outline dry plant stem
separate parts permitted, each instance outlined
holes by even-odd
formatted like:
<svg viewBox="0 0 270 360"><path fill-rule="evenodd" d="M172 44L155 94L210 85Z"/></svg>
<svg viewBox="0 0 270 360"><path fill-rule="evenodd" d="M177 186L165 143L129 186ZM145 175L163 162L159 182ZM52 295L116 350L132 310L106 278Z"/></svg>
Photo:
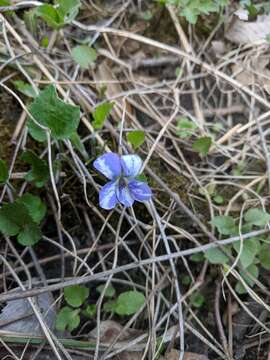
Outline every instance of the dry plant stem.
<svg viewBox="0 0 270 360"><path fill-rule="evenodd" d="M101 27L95 26L88 26L84 25L77 21L74 21L73 24L83 30L91 32L96 31L103 33L110 33L121 37L125 37L151 46L156 47L183 57L200 66L211 74L227 82L232 86L237 89L242 91L251 97L253 97L261 104L270 110L270 103L262 97L254 92L248 87L243 85L233 78L214 67L204 62L189 54L174 47L164 44L152 39L136 34L123 30L119 30L112 28Z"/></svg>
<svg viewBox="0 0 270 360"><path fill-rule="evenodd" d="M176 14L176 9L175 7L171 5L166 5L167 8L171 17L179 37L181 43L184 49L187 54L192 54L193 52L191 45L189 43L185 33L182 28L178 18ZM203 113L201 110L198 98L196 92L192 92L192 98L194 109L195 115L200 125L200 128L203 128L205 122L204 118ZM191 75L192 71L191 67L191 63L189 59L187 59L187 66L188 74ZM194 80L190 80L191 87L192 89L196 89L196 85Z"/></svg>
<svg viewBox="0 0 270 360"><path fill-rule="evenodd" d="M100 322L101 308L105 293L112 279L113 275L114 274L111 274L105 284L105 286L101 294L97 304L97 315L96 319L97 323L97 338L94 357L94 360L98 360L99 356L100 333ZM115 242L114 257L112 266L112 270L116 268L117 268L118 254L118 245L120 233L125 213L126 209L124 207L122 210L121 216L120 216L117 228Z"/></svg>
<svg viewBox="0 0 270 360"><path fill-rule="evenodd" d="M222 342L224 351L228 360L231 360L232 358L230 354L227 339L224 330L222 322L222 320L220 312L220 301L221 289L221 285L219 281L216 285L215 300L215 315L217 326L219 333L220 338Z"/></svg>
<svg viewBox="0 0 270 360"><path fill-rule="evenodd" d="M33 299L32 298L28 298L29 303L32 308L35 315L40 324L41 327L44 332L44 336L45 335L55 354L58 360L62 360L62 358L56 347L53 339L51 335L52 335L50 331L42 318L42 316ZM7 267L22 290L25 290L25 288L18 277L14 272L12 268L6 260L1 254L0 258Z"/></svg>
<svg viewBox="0 0 270 360"><path fill-rule="evenodd" d="M35 288L31 290L24 290L24 291L5 294L0 294L0 303L8 301L37 295L46 292L59 290L69 286L88 283L89 282L105 278L112 273L114 274L133 269L143 266L151 264L178 258L184 256L188 256L197 253L206 251L210 249L218 247L220 245L227 245L240 240L240 236L236 236L225 240L221 240L217 243L214 242L186 250L171 253L170 255L161 255L154 258L150 258L141 260L121 266L117 267L116 269L90 275L83 277L79 277L59 283L47 286L42 288ZM242 235L243 240L269 233L269 229L265 230L260 230L251 232L247 234Z"/></svg>
<svg viewBox="0 0 270 360"><path fill-rule="evenodd" d="M179 323L178 324L179 328L180 340L180 351L179 360L183 360L184 356L184 349L185 351L184 344L185 344L184 339L184 322L182 306L181 297L181 293L176 270L175 265L172 259L169 260L172 271L173 276L173 280L175 287L177 301L178 307L178 312L179 320L178 318ZM171 251L167 237L162 224L161 223L160 218L158 213L153 202L154 201L150 201L150 207L154 218L159 228L160 233L162 238L168 255L171 255Z"/></svg>

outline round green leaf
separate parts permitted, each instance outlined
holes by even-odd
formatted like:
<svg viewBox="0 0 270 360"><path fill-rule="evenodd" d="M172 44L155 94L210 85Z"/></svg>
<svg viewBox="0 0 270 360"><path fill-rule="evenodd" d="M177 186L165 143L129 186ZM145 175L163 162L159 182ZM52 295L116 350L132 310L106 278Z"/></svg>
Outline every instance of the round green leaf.
<svg viewBox="0 0 270 360"><path fill-rule="evenodd" d="M115 294L115 288L113 286L109 285L110 286L107 286L104 296L110 298L112 298ZM105 286L106 285L102 284L100 285L96 288L97 292L101 294L103 291L105 287Z"/></svg>
<svg viewBox="0 0 270 360"><path fill-rule="evenodd" d="M70 305L74 307L79 307L82 305L89 295L89 290L87 287L79 285L73 285L75 286L71 286L64 289L64 295L66 302Z"/></svg>
<svg viewBox="0 0 270 360"><path fill-rule="evenodd" d="M144 131L140 130L134 130L136 131L129 132L127 135L127 139L128 141L133 147L135 149L139 148L144 142L145 138L145 134Z"/></svg>
<svg viewBox="0 0 270 360"><path fill-rule="evenodd" d="M270 245L268 244L263 244L260 250L259 257L260 263L265 269L270 270Z"/></svg>
<svg viewBox="0 0 270 360"><path fill-rule="evenodd" d="M56 323L55 325L57 330L60 331L65 331L66 329L70 331L71 332L72 331L79 326L80 320L80 315L79 317L80 309L75 309L75 310L69 307L63 307L57 315L56 319Z"/></svg>
<svg viewBox="0 0 270 360"><path fill-rule="evenodd" d="M86 45L79 45L81 46L76 46L76 47L72 49L71 54L74 61L78 64L84 69L88 69L91 64L94 63L97 57L96 51L92 48Z"/></svg>
<svg viewBox="0 0 270 360"><path fill-rule="evenodd" d="M229 260L228 256L225 255L220 249L216 248L214 248L207 250L205 253L205 257L210 263L215 264L226 264Z"/></svg>
<svg viewBox="0 0 270 360"><path fill-rule="evenodd" d="M20 244L24 246L32 246L38 242L41 239L42 235L41 231L37 224L33 223L29 223L25 225L22 231L21 230L17 238L17 239Z"/></svg>
<svg viewBox="0 0 270 360"><path fill-rule="evenodd" d="M137 312L145 302L145 295L137 291L128 291L119 295L119 297L117 298L114 311L119 315L131 315Z"/></svg>

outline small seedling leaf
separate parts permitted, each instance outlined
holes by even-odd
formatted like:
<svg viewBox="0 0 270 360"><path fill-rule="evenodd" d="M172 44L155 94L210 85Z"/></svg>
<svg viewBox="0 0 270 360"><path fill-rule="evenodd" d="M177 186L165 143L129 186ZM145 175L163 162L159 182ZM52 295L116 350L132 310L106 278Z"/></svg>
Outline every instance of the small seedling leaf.
<svg viewBox="0 0 270 360"><path fill-rule="evenodd" d="M36 91L34 89L31 84L25 82L21 80L15 80L17 81L13 81L13 83L16 89L26 96L31 98L35 98L37 95Z"/></svg>
<svg viewBox="0 0 270 360"><path fill-rule="evenodd" d="M256 208L254 209L250 209L244 214L244 218L246 222L252 225L254 225L262 227L266 226L270 219L270 214L266 212L261 209Z"/></svg>
<svg viewBox="0 0 270 360"><path fill-rule="evenodd" d="M73 285L75 286L71 286L64 289L64 296L67 303L71 306L75 307L79 307L82 305L89 295L89 290L87 287L79 285Z"/></svg>
<svg viewBox="0 0 270 360"><path fill-rule="evenodd" d="M207 250L205 253L205 257L210 263L215 264L225 264L229 261L229 257L224 254L220 249L216 248L214 248Z"/></svg>
<svg viewBox="0 0 270 360"><path fill-rule="evenodd" d="M145 302L145 298L144 294L137 291L128 291L119 295L119 297L117 298L114 311L119 315L131 315L137 312Z"/></svg>
<svg viewBox="0 0 270 360"><path fill-rule="evenodd" d="M57 95L54 85L49 85L44 89L30 106L29 111L36 121L43 126L51 130L52 136L56 139L68 139L77 129L80 119L80 111L79 107L68 104L61 100ZM32 137L38 141L46 141L46 131L41 128L31 119L29 119L28 124L29 131Z"/></svg>
<svg viewBox="0 0 270 360"><path fill-rule="evenodd" d="M80 67L84 69L88 69L90 65L94 63L97 57L96 51L92 48L86 45L79 45L72 49L71 54L73 59L76 63L80 65Z"/></svg>
<svg viewBox="0 0 270 360"><path fill-rule="evenodd" d="M114 103L113 103L106 102L101 104L96 107L94 112L93 115L94 120L92 124L93 124L94 129L100 129L102 128L105 121L108 116L114 105Z"/></svg>
<svg viewBox="0 0 270 360"><path fill-rule="evenodd" d="M106 288L104 296L110 298L111 298L115 295L115 291L116 292L114 287L110 285ZM106 285L102 284L100 285L96 288L97 292L101 294L103 291L105 287L105 286Z"/></svg>
<svg viewBox="0 0 270 360"><path fill-rule="evenodd" d="M210 148L212 143L212 139L209 137L202 137L195 140L195 141L192 146L193 150L199 153L204 156L208 154Z"/></svg>
<svg viewBox="0 0 270 360"><path fill-rule="evenodd" d="M56 322L55 326L58 331L65 331L66 329L71 332L72 331L78 327L80 323L80 319L79 312L80 314L80 309L73 309L69 307L63 307L57 315Z"/></svg>
<svg viewBox="0 0 270 360"><path fill-rule="evenodd" d="M190 137L190 136L194 134L195 130L197 129L197 125L192 121L185 117L180 117L177 122L177 135L182 138Z"/></svg>
<svg viewBox="0 0 270 360"><path fill-rule="evenodd" d="M127 139L128 141L133 147L135 149L139 148L144 142L145 140L145 135L144 131L140 130L134 130L136 131L129 132L127 135Z"/></svg>
<svg viewBox="0 0 270 360"><path fill-rule="evenodd" d="M49 178L49 168L46 162L38 157L33 151L27 150L29 151L26 151L22 154L21 159L32 166L31 170L29 171L25 177L26 181L30 182L34 182L37 187L41 187L45 185Z"/></svg>
<svg viewBox="0 0 270 360"><path fill-rule="evenodd" d="M223 235L231 235L235 234L236 230L236 228L234 220L231 216L216 216L212 219L211 224L212 224L216 227L219 233Z"/></svg>

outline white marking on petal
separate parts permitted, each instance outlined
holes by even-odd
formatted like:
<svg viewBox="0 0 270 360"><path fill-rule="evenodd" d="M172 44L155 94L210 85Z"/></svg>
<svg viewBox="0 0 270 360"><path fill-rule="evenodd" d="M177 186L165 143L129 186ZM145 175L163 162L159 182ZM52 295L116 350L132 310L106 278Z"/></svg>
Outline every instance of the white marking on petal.
<svg viewBox="0 0 270 360"><path fill-rule="evenodd" d="M101 156L94 161L93 166L101 173L110 180L117 177L121 175L121 169L120 158L118 154L112 153L108 153Z"/></svg>
<svg viewBox="0 0 270 360"><path fill-rule="evenodd" d="M141 158L137 155L125 155L121 157L124 175L128 177L135 177L138 175L139 175L141 167L142 167L142 162Z"/></svg>
<svg viewBox="0 0 270 360"><path fill-rule="evenodd" d="M111 209L115 207L118 201L116 194L116 182L110 182L108 183L102 187L99 193L99 200L100 206L104 209L110 210Z"/></svg>

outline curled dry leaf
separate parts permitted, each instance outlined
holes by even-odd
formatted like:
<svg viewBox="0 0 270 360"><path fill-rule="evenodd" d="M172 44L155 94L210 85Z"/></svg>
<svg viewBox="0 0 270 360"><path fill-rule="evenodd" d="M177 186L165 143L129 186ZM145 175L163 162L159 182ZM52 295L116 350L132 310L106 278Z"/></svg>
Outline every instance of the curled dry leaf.
<svg viewBox="0 0 270 360"><path fill-rule="evenodd" d="M120 324L114 321L108 320L104 321L101 321L98 328L97 327L90 332L89 335L91 339L97 339L98 335L100 336L101 343L109 345L113 343L115 339L119 336L117 340L116 347L124 347L128 343L134 339L142 334L142 332L135 329L128 328L123 331L124 327ZM136 347L132 346L132 351L124 351L117 355L117 360L139 360L142 358L143 350L145 346L144 344L139 344ZM99 328L99 335L98 333Z"/></svg>
<svg viewBox="0 0 270 360"><path fill-rule="evenodd" d="M238 44L242 44L253 43L261 41L265 39L270 32L270 15L263 15L257 17L256 21L252 22L246 22L239 19L235 17L231 23L229 24L227 32L225 34L226 39L234 43Z"/></svg>
<svg viewBox="0 0 270 360"><path fill-rule="evenodd" d="M248 10L241 8L234 12L234 13L239 19L244 21L248 21L249 14Z"/></svg>
<svg viewBox="0 0 270 360"><path fill-rule="evenodd" d="M225 54L227 50L225 42L221 40L215 40L211 42L211 50L213 54L214 54L216 58L218 58Z"/></svg>
<svg viewBox="0 0 270 360"><path fill-rule="evenodd" d="M2 310L0 317L0 331L16 333L24 334L28 334L38 336L42 336L43 332L38 321L33 313L32 308L27 299L19 299L8 302L6 306ZM45 322L50 329L52 329L54 325L56 314L53 297L51 293L43 293L36 298L36 302Z"/></svg>
<svg viewBox="0 0 270 360"><path fill-rule="evenodd" d="M248 62L239 62L233 65L232 68L233 73L237 81L246 86L251 85L256 85L265 90L270 95L270 72L269 68L270 64L270 59L268 54L261 54L263 55L252 56Z"/></svg>

